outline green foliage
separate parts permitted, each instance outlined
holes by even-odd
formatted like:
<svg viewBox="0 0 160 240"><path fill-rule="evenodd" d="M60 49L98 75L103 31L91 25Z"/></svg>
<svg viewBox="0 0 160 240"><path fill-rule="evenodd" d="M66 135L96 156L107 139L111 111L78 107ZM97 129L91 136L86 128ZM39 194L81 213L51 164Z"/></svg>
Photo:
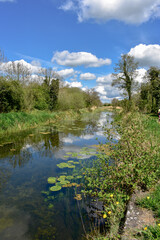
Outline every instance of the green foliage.
<svg viewBox="0 0 160 240"><path fill-rule="evenodd" d="M60 169L67 168L75 168L75 165L73 165L69 163L61 163L56 165L58 166L56 167L62 168Z"/></svg>
<svg viewBox="0 0 160 240"><path fill-rule="evenodd" d="M124 94L127 95L129 102L131 101L132 94L134 89L136 85L135 79L137 66L138 66L138 63L135 62L134 57L130 56L131 55L124 54L116 65L115 70L114 68L115 73L113 75L114 78L112 82L112 86L116 86L121 90L123 90Z"/></svg>
<svg viewBox="0 0 160 240"><path fill-rule="evenodd" d="M137 200L138 205L143 206L141 207L147 208L153 211L156 217L160 219L160 185L158 185L153 193L152 193L146 197L147 198Z"/></svg>
<svg viewBox="0 0 160 240"><path fill-rule="evenodd" d="M159 69L155 67L150 67L150 68L147 72L145 79L147 81L141 84L140 93L140 97L139 101L138 106L141 111L144 111L150 113L150 112L157 113L159 107L160 101L160 69Z"/></svg>
<svg viewBox="0 0 160 240"><path fill-rule="evenodd" d="M21 84L17 81L7 81L2 77L0 77L0 112L6 112L13 111L11 110L17 111L22 109L24 100L23 97L23 90Z"/></svg>
<svg viewBox="0 0 160 240"><path fill-rule="evenodd" d="M117 122L117 127L113 126L113 129L106 129L106 131L108 142L104 145L100 146L100 149L96 159L93 163L92 167L83 169L85 170L85 187L84 194L86 194L99 199L104 202L105 209L102 213L107 225L110 229L110 233L116 233L118 230L118 225L124 214L125 207L131 195L136 188L149 189L159 178L160 169L157 168L159 160L159 146L155 145L146 138L145 131L143 127L141 117L137 114L128 114L127 116L123 116L123 120ZM118 142L115 140L116 136L115 130L119 132L120 138Z"/></svg>
<svg viewBox="0 0 160 240"><path fill-rule="evenodd" d="M78 88L74 88L64 87L65 88L61 88L59 92L58 104L58 108L62 110L67 110L69 109L78 110L85 107L85 102L83 92L82 90Z"/></svg>
<svg viewBox="0 0 160 240"><path fill-rule="evenodd" d="M149 240L159 240L160 238L160 226L148 226L150 227L146 227L145 229L140 232L136 234L136 239Z"/></svg>

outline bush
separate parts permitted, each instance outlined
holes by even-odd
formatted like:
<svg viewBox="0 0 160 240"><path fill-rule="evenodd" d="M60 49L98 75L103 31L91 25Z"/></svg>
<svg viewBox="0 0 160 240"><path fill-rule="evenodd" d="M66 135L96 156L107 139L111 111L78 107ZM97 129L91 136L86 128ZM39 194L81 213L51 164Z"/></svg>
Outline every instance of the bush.
<svg viewBox="0 0 160 240"><path fill-rule="evenodd" d="M17 111L22 109L24 105L23 90L21 85L18 81L12 80L8 80L8 81L1 77L0 80L0 112L6 112L13 111L11 110Z"/></svg>

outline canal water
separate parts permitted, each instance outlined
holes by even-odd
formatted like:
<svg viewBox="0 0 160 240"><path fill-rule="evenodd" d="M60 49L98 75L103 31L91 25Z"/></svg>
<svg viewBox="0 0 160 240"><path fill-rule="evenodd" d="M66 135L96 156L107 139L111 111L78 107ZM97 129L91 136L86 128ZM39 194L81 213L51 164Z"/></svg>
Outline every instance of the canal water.
<svg viewBox="0 0 160 240"><path fill-rule="evenodd" d="M90 113L78 119L67 121L62 121L56 124L52 124L43 126L0 138L0 240L50 240L54 239L59 240L79 240L84 239L85 233L91 229L91 220L88 215L87 211L86 202L81 193L83 178L83 166L93 159L96 150L94 146L107 140L104 134L104 126L112 120L112 113L104 112L99 113ZM61 190L56 191L55 187L51 190L53 186L57 186ZM53 177L50 181L47 179Z"/></svg>

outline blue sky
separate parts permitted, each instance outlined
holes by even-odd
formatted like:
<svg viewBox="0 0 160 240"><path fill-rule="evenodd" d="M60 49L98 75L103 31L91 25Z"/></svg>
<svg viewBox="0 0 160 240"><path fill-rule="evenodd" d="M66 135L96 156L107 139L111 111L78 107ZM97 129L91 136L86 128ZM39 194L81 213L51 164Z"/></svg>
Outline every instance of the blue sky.
<svg viewBox="0 0 160 240"><path fill-rule="evenodd" d="M160 67L160 34L159 30L160 26L160 0L96 0L12 0L0 0L0 27L1 31L0 38L0 48L3 49L8 59L14 61L23 59L28 63L44 67L51 67L56 71L72 86L76 86L88 88L94 87L100 94L102 101L109 102L115 97L120 98L120 92L115 88L111 87L111 74L115 65L123 53L131 53L140 64L139 77L138 81L141 82L141 77L147 68L152 65Z"/></svg>

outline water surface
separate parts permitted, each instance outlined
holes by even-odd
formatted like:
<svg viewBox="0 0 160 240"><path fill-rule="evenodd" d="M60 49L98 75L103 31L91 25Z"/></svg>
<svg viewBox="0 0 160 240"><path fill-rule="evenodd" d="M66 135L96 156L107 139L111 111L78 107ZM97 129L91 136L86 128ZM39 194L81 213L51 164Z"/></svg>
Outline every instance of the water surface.
<svg viewBox="0 0 160 240"><path fill-rule="evenodd" d="M74 176L73 182L79 184L84 180L76 177L82 174L82 164L95 156L82 154L80 159L70 153L79 153L85 147L92 147L95 152L93 145L106 141L104 134L104 125L107 124L107 120L111 121L111 113L103 112L99 113L91 113L82 118L71 121L67 121L54 125L43 126L40 128L32 129L13 135L0 138L0 240L50 240L54 239L59 240L78 240L83 239L84 233L84 225L87 232L90 227L90 220L86 210L86 203L82 196L81 202L73 198L80 193L81 187L63 187L59 192L52 192L48 190L52 185L48 184L47 179L50 177L58 177L62 175L67 176ZM66 168L62 169L58 168L57 164L70 161L74 161L82 163L75 165L75 169L70 169Z"/></svg>

